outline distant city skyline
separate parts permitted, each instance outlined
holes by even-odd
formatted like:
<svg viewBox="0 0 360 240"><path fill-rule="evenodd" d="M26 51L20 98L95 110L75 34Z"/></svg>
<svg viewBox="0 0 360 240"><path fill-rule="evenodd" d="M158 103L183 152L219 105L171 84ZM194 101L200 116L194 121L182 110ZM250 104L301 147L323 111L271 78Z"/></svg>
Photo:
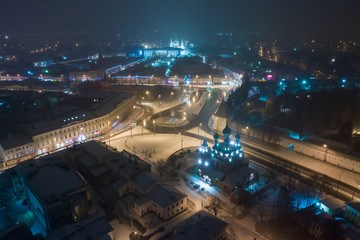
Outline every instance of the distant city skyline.
<svg viewBox="0 0 360 240"><path fill-rule="evenodd" d="M344 1L336 0L330 2L323 0L313 1L307 0L294 2L285 0L228 1L202 0L195 1L185 0L181 2L177 1L159 1L131 0L119 1L112 0L105 2L97 0L64 1L24 0L16 1L1 1L0 6L1 11L0 22L0 32L42 32L65 31L83 31L95 34L111 34L118 33L134 35L138 34L149 38L153 37L158 38L169 37L169 35L184 35L203 36L210 33L223 32L274 32L280 34L293 34L297 32L315 37L320 36L343 38L359 38L359 34L355 29L359 28L360 18L358 13L360 9L360 2L353 0Z"/></svg>

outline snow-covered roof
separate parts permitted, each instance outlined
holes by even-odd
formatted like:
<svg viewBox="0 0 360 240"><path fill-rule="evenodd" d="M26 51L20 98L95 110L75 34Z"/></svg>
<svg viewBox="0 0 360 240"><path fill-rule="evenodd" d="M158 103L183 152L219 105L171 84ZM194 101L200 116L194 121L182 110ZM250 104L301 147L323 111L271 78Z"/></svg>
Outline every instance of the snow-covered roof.
<svg viewBox="0 0 360 240"><path fill-rule="evenodd" d="M111 185L116 189L121 189L121 188L129 183L129 180L128 180L124 178L121 178L119 179Z"/></svg>
<svg viewBox="0 0 360 240"><path fill-rule="evenodd" d="M47 236L46 240L86 240L90 239L103 240L111 240L111 237L107 234L113 230L113 229L109 223L102 217L95 214L89 217L82 221L75 223L62 226L56 229Z"/></svg>
<svg viewBox="0 0 360 240"><path fill-rule="evenodd" d="M348 202L347 205L354 209L358 211L360 211L360 201L356 200L355 200Z"/></svg>
<svg viewBox="0 0 360 240"><path fill-rule="evenodd" d="M99 166L94 169L90 170L90 175L91 173L94 177L98 177L108 172L109 172L110 169L106 166L103 165Z"/></svg>
<svg viewBox="0 0 360 240"><path fill-rule="evenodd" d="M96 141L89 141L85 143L83 143L79 146L84 149L91 155L97 159L103 159L113 153L110 149L106 147L107 146Z"/></svg>
<svg viewBox="0 0 360 240"><path fill-rule="evenodd" d="M208 240L213 239L216 234L223 230L228 224L220 219L213 216L206 212L201 210L190 217L184 221L180 223L174 227L174 240L187 240L191 239L202 240Z"/></svg>
<svg viewBox="0 0 360 240"><path fill-rule="evenodd" d="M138 185L138 186L146 192L156 185L158 183L163 181L163 179L157 175L153 173L149 172L143 172L139 174L133 179L134 184Z"/></svg>
<svg viewBox="0 0 360 240"><path fill-rule="evenodd" d="M130 155L131 159L127 157L122 153L115 153L105 158L105 165L107 166L115 173L119 176L124 178L129 179L133 177L137 174L141 172L147 167L150 165L134 155Z"/></svg>
<svg viewBox="0 0 360 240"><path fill-rule="evenodd" d="M86 187L88 187L88 183L70 166L60 160L54 159L45 159L43 158L39 160L32 159L19 164L15 167L17 171L22 173L26 184L34 193L48 204L55 202L62 199L67 193Z"/></svg>
<svg viewBox="0 0 360 240"><path fill-rule="evenodd" d="M77 157L76 161L80 163L83 167L88 168L88 169L96 165L97 163L96 159L92 156L85 154L86 155L82 155L78 157Z"/></svg>
<svg viewBox="0 0 360 240"><path fill-rule="evenodd" d="M320 202L331 210L339 209L340 208L345 209L345 202L339 199L333 197L329 197L329 198L324 199L320 201Z"/></svg>
<svg viewBox="0 0 360 240"><path fill-rule="evenodd" d="M186 195L173 187L171 185L165 184L159 184L153 188L148 194L136 200L136 204L140 206L150 201L153 201L158 205L164 208L169 206L173 204L186 197Z"/></svg>
<svg viewBox="0 0 360 240"><path fill-rule="evenodd" d="M221 181L221 183L231 188L233 188L243 183L243 181L249 178L252 173L257 175L257 171L255 169L248 167L242 167L240 168L235 170L231 172L227 175L225 176L224 180Z"/></svg>

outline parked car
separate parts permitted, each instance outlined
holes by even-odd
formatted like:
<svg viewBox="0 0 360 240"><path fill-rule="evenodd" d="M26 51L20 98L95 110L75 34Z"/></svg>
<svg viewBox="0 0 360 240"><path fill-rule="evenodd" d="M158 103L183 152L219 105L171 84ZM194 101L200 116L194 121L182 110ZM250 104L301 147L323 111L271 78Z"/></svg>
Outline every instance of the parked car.
<svg viewBox="0 0 360 240"><path fill-rule="evenodd" d="M205 190L204 186L202 189L201 187L201 191L204 191Z"/></svg>
<svg viewBox="0 0 360 240"><path fill-rule="evenodd" d="M195 184L194 187L194 189L196 189L200 188L200 185L199 184Z"/></svg>

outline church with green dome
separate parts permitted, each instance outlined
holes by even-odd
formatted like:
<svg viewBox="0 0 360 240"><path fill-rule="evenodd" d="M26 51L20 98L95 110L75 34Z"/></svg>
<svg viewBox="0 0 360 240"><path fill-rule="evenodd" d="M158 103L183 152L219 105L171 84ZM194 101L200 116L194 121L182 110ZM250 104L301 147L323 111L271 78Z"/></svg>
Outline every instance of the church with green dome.
<svg viewBox="0 0 360 240"><path fill-rule="evenodd" d="M237 169L248 166L249 162L244 156L240 142L240 135L236 134L234 139L231 139L231 131L227 124L222 132L224 137L224 141L222 142L219 141L219 135L215 132L214 139L214 146L211 148L209 147L205 138L202 144L199 149L200 157L197 161L197 167L199 176L203 178L207 182L212 185L216 185L217 182L224 176Z"/></svg>

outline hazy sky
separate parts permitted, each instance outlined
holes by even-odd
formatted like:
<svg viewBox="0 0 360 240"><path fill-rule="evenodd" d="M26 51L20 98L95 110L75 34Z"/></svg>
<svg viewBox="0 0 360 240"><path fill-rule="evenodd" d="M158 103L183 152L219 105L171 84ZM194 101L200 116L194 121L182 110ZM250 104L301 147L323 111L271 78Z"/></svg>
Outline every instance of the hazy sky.
<svg viewBox="0 0 360 240"><path fill-rule="evenodd" d="M238 32L269 31L291 32L293 30L299 30L307 32L315 32L319 30L340 35L354 35L359 34L360 24L360 0L355 0L0 0L0 32L66 31L86 31L99 32L104 31L110 33L120 32L126 29L130 32L150 32L156 30L169 33L186 33L228 31Z"/></svg>

